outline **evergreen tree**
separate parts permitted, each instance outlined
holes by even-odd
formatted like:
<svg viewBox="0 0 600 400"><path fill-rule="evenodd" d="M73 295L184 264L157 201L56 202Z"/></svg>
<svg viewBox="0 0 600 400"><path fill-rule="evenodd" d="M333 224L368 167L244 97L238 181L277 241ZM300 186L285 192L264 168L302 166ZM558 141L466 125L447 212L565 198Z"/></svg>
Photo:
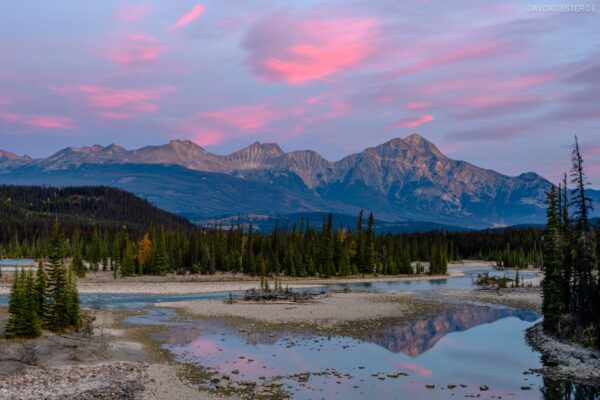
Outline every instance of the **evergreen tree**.
<svg viewBox="0 0 600 400"><path fill-rule="evenodd" d="M357 268L360 272L364 272L362 269L363 265L364 253L364 245L363 220L363 210L360 210L357 218L356 237L356 250L354 259L353 263Z"/></svg>
<svg viewBox="0 0 600 400"><path fill-rule="evenodd" d="M79 231L76 231L73 237L72 252L72 260L71 267L79 277L84 277L86 272L85 266L82 258L80 238Z"/></svg>
<svg viewBox="0 0 600 400"><path fill-rule="evenodd" d="M124 254L123 255L123 259L121 263L121 276L125 277L132 276L135 272L135 258L134 251L131 241L127 240Z"/></svg>
<svg viewBox="0 0 600 400"><path fill-rule="evenodd" d="M589 213L592 209L591 200L585 193L585 189L588 183L583 168L583 162L578 143L576 136L572 156L572 169L571 174L573 187L571 204L575 210L574 214L576 223L573 237L574 241L573 248L573 273L572 308L580 326L586 326L591 323L596 311L594 306L595 300L595 292L593 270L596 266L596 251L589 224Z"/></svg>
<svg viewBox="0 0 600 400"><path fill-rule="evenodd" d="M167 250L166 236L165 232L163 228L161 228L158 245L157 248L155 265L156 273L159 275L165 275L169 270L169 264L170 266ZM211 274L212 272L212 264L211 266Z"/></svg>
<svg viewBox="0 0 600 400"><path fill-rule="evenodd" d="M38 314L37 309L38 305L36 299L36 287L35 280L32 270L25 273L22 273L24 281L23 285L24 289L23 313L22 317L24 325L22 334L19 336L31 338L40 336L41 332L41 319Z"/></svg>
<svg viewBox="0 0 600 400"><path fill-rule="evenodd" d="M67 307L67 293L66 288L67 280L64 262L64 250L63 239L60 233L58 220L56 220L52 228L52 233L48 249L48 266L47 289L47 306L44 317L45 325L49 330L56 332L64 331L68 326L68 322L65 318Z"/></svg>
<svg viewBox="0 0 600 400"><path fill-rule="evenodd" d="M41 335L41 324L40 319L37 313L37 304L35 298L35 281L32 273L21 270L21 272L16 271L14 281L11 289L8 312L9 316L5 329L5 335L10 338L33 338Z"/></svg>
<svg viewBox="0 0 600 400"><path fill-rule="evenodd" d="M571 301L572 293L571 289L572 281L572 250L571 246L572 242L572 234L571 223L569 213L569 204L567 182L567 174L565 173L563 178L562 189L558 193L560 217L560 224L563 243L563 252L562 256L563 262L563 286L562 291L563 299L562 301L565 307L565 312L569 312L572 311L572 305Z"/></svg>
<svg viewBox="0 0 600 400"><path fill-rule="evenodd" d="M8 308L8 319L5 328L5 335L10 338L19 336L22 332L24 309L24 290L22 277L22 273L16 271L14 280L11 287Z"/></svg>
<svg viewBox="0 0 600 400"><path fill-rule="evenodd" d="M35 293L36 307L37 315L41 318L43 318L45 314L46 304L46 295L47 288L46 277L46 273L44 263L44 261L41 257L38 262L38 268L36 273L35 288Z"/></svg>
<svg viewBox="0 0 600 400"><path fill-rule="evenodd" d="M80 325L80 302L78 293L76 285L76 279L71 269L69 269L67 276L66 289L66 313L65 315L66 323L69 327L74 329L78 329Z"/></svg>
<svg viewBox="0 0 600 400"><path fill-rule="evenodd" d="M544 315L544 328L547 332L560 334L560 322L563 315L566 311L566 307L562 291L565 286L564 282L563 255L563 247L560 216L560 210L558 206L558 196L563 196L558 193L553 185L547 194L547 224L545 229L543 238L544 242L544 262L543 266L545 275L542 285L542 294L543 298L542 311Z"/></svg>
<svg viewBox="0 0 600 400"><path fill-rule="evenodd" d="M367 273L373 273L375 264L375 252L374 245L375 247L374 233L373 229L374 221L373 213L371 212L368 219L367 225L367 229L365 235L363 253L361 264L361 268L362 272Z"/></svg>

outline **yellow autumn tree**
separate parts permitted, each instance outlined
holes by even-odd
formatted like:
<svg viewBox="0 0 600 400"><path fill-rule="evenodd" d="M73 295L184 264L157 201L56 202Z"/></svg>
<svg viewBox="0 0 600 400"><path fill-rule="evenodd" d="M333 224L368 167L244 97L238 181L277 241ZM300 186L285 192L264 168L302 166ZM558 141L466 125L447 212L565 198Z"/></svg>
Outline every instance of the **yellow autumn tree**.
<svg viewBox="0 0 600 400"><path fill-rule="evenodd" d="M151 254L153 250L153 245L147 232L143 237L138 244L138 252L137 256L139 268L139 275L142 275L144 266L149 259Z"/></svg>

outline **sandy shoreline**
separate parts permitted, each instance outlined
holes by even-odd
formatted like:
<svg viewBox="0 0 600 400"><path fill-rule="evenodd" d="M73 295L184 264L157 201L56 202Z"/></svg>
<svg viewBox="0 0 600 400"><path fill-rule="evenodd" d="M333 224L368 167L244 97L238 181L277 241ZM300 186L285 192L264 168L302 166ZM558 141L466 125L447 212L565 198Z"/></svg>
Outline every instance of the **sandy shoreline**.
<svg viewBox="0 0 600 400"><path fill-rule="evenodd" d="M540 312L542 303L541 290L538 288L507 288L498 290L496 289L487 289L473 288L475 289L454 290L444 289L437 291L437 295L445 296L460 300L480 302L498 305L502 305L517 308L531 309Z"/></svg>
<svg viewBox="0 0 600 400"><path fill-rule="evenodd" d="M259 287L260 278L241 275L225 274L219 274L211 276L194 275L178 276L169 275L164 277L152 276L134 277L114 279L111 272L90 273L84 278L78 280L78 288L80 293L87 294L145 294L160 295L199 294L221 292L241 291ZM481 261L469 261L464 263L449 265L448 274L432 276L427 275L375 276L360 276L322 279L316 278L281 278L282 285L295 289L312 288L333 284L366 283L378 282L409 281L445 279L464 275L464 269L486 266L490 263ZM11 284L7 276L3 276L0 286L0 295L9 293Z"/></svg>
<svg viewBox="0 0 600 400"><path fill-rule="evenodd" d="M230 304L226 301L213 299L176 302L163 302L154 305L159 307L179 309L184 315L196 318L239 318L271 324L306 324L315 325L325 329L340 323L352 321L360 321L391 318L409 318L423 314L426 305L431 310L442 308L444 304L414 299L414 292L405 291L397 293L354 292L344 293L333 293L325 298L309 303L252 303L241 302Z"/></svg>

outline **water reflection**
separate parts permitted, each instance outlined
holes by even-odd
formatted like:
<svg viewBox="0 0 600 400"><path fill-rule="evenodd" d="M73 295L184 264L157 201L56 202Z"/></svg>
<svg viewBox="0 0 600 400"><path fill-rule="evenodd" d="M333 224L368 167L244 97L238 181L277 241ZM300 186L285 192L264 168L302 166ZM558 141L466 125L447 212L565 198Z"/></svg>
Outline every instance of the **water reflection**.
<svg viewBox="0 0 600 400"><path fill-rule="evenodd" d="M270 331L263 332L249 325L240 331L219 320L208 320L196 322L160 333L164 348L168 349L181 361L205 366L231 375L234 380L256 380L262 377L281 379L294 398L303 399L326 398L354 399L371 397L378 398L442 399L481 395L478 385L485 384L491 388L485 394L485 398L504 396L522 399L540 399L543 382L539 375L522 373L541 366L539 356L524 343L523 332L538 316L535 312L505 308L466 306L451 312L440 313L431 318L414 321L408 324L388 326L381 335L374 335L366 341L342 336L329 336ZM308 382L298 382L293 375L309 371L314 373ZM424 387L430 383L436 384L434 390ZM451 390L446 387L451 383L458 385ZM521 390L525 385L530 390Z"/></svg>
<svg viewBox="0 0 600 400"><path fill-rule="evenodd" d="M372 336L368 340L393 352L401 352L414 358L430 349L438 343L440 339L452 332L461 332L482 324L489 323L508 317L516 317L523 321L534 322L540 317L535 311L509 308L482 307L460 307L459 309L449 312L441 312L431 318L414 321L408 324L389 326L383 333Z"/></svg>

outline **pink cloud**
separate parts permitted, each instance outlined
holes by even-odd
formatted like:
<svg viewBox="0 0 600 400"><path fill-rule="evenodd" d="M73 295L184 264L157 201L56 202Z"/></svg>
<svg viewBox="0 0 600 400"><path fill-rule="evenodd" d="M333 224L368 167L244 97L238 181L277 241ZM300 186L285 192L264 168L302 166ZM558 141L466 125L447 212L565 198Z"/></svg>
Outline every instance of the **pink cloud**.
<svg viewBox="0 0 600 400"><path fill-rule="evenodd" d="M301 114L302 110L299 108L275 108L268 104L258 104L256 105L240 106L202 113L201 116L203 119L207 119L218 122L222 124L234 127L241 132L250 132L262 128L272 122L292 116Z"/></svg>
<svg viewBox="0 0 600 400"><path fill-rule="evenodd" d="M0 114L0 119L13 124L20 124L45 129L58 129L71 130L75 128L75 124L71 118L63 116L50 115L34 114L1 113Z"/></svg>
<svg viewBox="0 0 600 400"><path fill-rule="evenodd" d="M462 47L460 49L447 52L443 54L419 61L394 71L385 75L385 78L395 78L409 74L421 72L438 66L465 60L469 59L480 58L486 56L497 54L507 47L498 43L478 43L473 45ZM434 53L436 52L416 51L417 55Z"/></svg>
<svg viewBox="0 0 600 400"><path fill-rule="evenodd" d="M520 76L514 78L510 78L505 80L499 80L497 83L498 88L505 91L525 89L530 87L544 84L550 82L556 78L556 74L552 73L538 73L536 74L532 74Z"/></svg>
<svg viewBox="0 0 600 400"><path fill-rule="evenodd" d="M130 117L130 114L126 113L111 112L99 111L96 114L106 119L119 120L121 120L126 119Z"/></svg>
<svg viewBox="0 0 600 400"><path fill-rule="evenodd" d="M413 119L408 119L400 120L389 126L389 128L414 128L420 126L420 125L434 120L434 117L431 115L423 115Z"/></svg>
<svg viewBox="0 0 600 400"><path fill-rule="evenodd" d="M512 77L473 76L471 76L467 79L451 79L428 86L423 89L423 93L430 95L435 95L457 91L464 91L470 89L478 90L483 89L489 93L511 93L515 91L527 89L550 82L557 77L551 73L538 73Z"/></svg>
<svg viewBox="0 0 600 400"><path fill-rule="evenodd" d="M370 18L344 17L325 19L309 19L293 18L283 15L278 15L271 19L260 22L252 29L246 38L245 43L250 52L249 61L256 73L267 80L280 81L292 84L297 84L310 80L322 78L356 65L365 60L374 50L373 38L375 33L375 20ZM280 28L285 34L275 38L272 34L280 29L274 29L273 24Z"/></svg>
<svg viewBox="0 0 600 400"><path fill-rule="evenodd" d="M215 145L219 143L228 135L227 132L221 131L217 129L202 127L190 126L192 127L187 128L188 133L191 133L192 137L192 141L201 146L208 146Z"/></svg>
<svg viewBox="0 0 600 400"><path fill-rule="evenodd" d="M130 22L138 22L141 20L150 12L151 8L148 4L136 4L134 5L126 5L120 6L117 10L115 14L115 18L119 20Z"/></svg>
<svg viewBox="0 0 600 400"><path fill-rule="evenodd" d="M126 119L134 115L142 113L154 113L158 108L158 100L164 93L173 92L174 88L168 86L146 89L127 89L90 85L82 85L78 87L65 89L68 91L80 93L85 96L88 107L92 109L97 115L107 119L117 120Z"/></svg>
<svg viewBox="0 0 600 400"><path fill-rule="evenodd" d="M196 4L193 9L179 18L179 20L168 28L168 32L173 30L178 29L192 22L198 18L204 11L204 7L200 4Z"/></svg>
<svg viewBox="0 0 600 400"><path fill-rule="evenodd" d="M227 139L250 134L269 129L271 124L296 116L301 116L308 106L279 107L268 103L229 107L200 113L180 123L179 129L199 145L215 145Z"/></svg>
<svg viewBox="0 0 600 400"><path fill-rule="evenodd" d="M583 148L583 152L588 155L600 155L600 146L591 146L589 147L585 147Z"/></svg>
<svg viewBox="0 0 600 400"><path fill-rule="evenodd" d="M424 109L430 106L430 103L428 102L410 102L406 104L406 109L409 110L417 110Z"/></svg>
<svg viewBox="0 0 600 400"><path fill-rule="evenodd" d="M376 97L376 102L379 104L391 104L396 102L397 100L394 96L388 95L380 95Z"/></svg>
<svg viewBox="0 0 600 400"><path fill-rule="evenodd" d="M164 52L169 48L160 44L154 37L142 34L127 34L121 36L118 44L107 52L107 57L114 62L123 66L132 65L155 60Z"/></svg>

